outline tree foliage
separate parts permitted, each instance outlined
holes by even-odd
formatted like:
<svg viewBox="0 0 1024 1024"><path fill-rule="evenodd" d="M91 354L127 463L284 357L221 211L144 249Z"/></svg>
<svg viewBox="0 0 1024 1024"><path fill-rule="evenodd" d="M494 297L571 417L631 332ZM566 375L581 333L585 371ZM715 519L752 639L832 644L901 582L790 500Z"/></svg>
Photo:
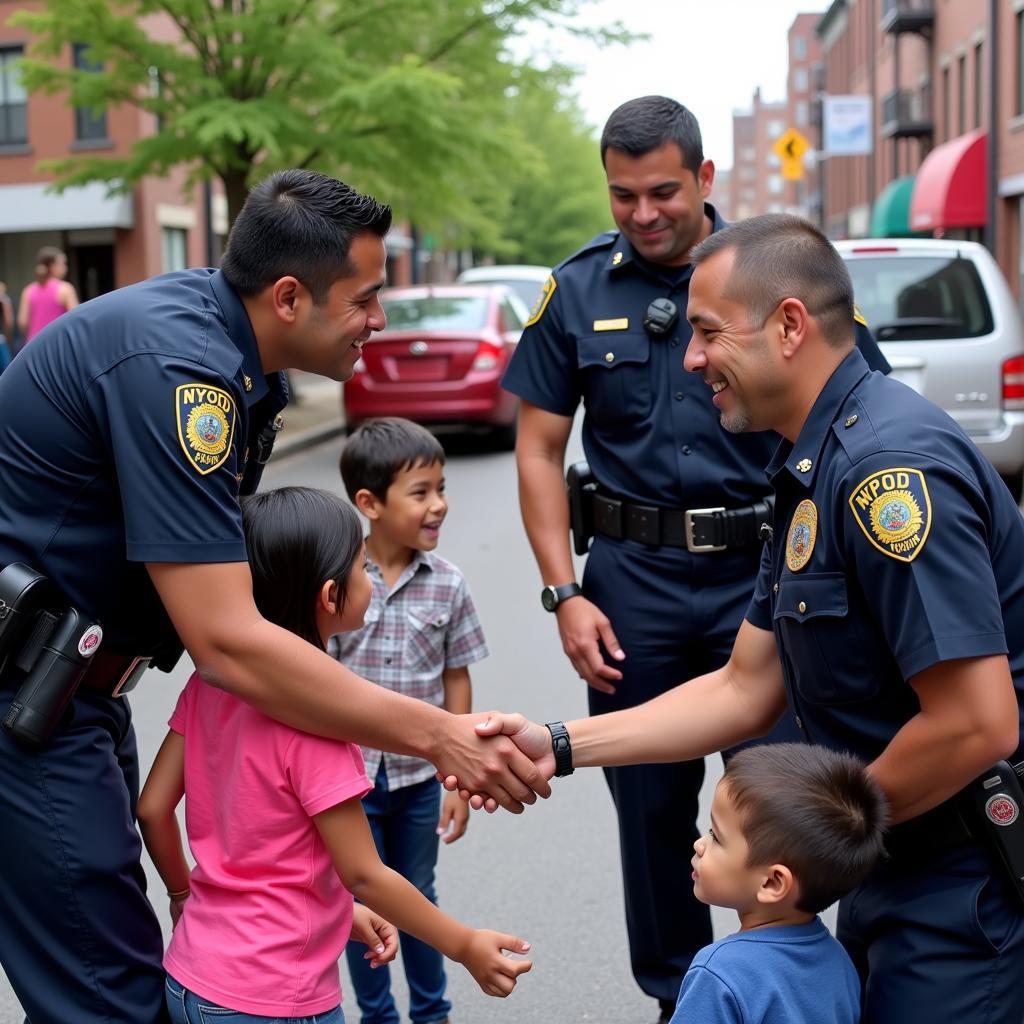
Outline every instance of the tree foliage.
<svg viewBox="0 0 1024 1024"><path fill-rule="evenodd" d="M138 140L125 158L86 155L48 163L60 188L99 180L117 189L184 164L191 183L217 175L224 183L231 221L241 207L247 188L272 170L300 165L329 172L381 197L425 226L458 223L475 237L497 245L501 239L473 201L486 182L501 182L511 162L538 174L542 163L505 112L521 69L509 54L509 41L525 24L540 22L568 26L586 0L48 0L43 10L18 12L10 21L30 29L34 42L21 70L27 89L68 96L74 106L98 108L128 104L157 115L156 129ZM56 61L72 43L86 44L89 60L102 64L102 71L79 70ZM628 38L618 25L587 33L606 42Z"/></svg>

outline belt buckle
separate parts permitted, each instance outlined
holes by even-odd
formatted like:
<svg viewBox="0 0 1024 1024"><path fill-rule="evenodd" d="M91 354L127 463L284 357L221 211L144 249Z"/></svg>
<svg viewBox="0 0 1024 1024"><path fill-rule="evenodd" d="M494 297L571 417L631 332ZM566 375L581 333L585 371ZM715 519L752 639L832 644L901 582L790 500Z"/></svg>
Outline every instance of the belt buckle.
<svg viewBox="0 0 1024 1024"><path fill-rule="evenodd" d="M144 672L150 665L152 657L134 657L111 692L111 697L120 697L125 695L136 687Z"/></svg>
<svg viewBox="0 0 1024 1024"><path fill-rule="evenodd" d="M686 545L687 550L693 553L703 553L725 551L728 545L698 544L695 539L695 530L694 517L699 515L712 514L726 511L725 507L714 507L712 508L689 509L684 512L684 521Z"/></svg>

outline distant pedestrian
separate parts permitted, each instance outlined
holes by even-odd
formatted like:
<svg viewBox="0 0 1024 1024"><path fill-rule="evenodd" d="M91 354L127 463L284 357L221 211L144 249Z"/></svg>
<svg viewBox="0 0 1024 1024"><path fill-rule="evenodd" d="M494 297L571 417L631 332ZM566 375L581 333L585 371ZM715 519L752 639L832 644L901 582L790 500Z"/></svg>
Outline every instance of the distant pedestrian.
<svg viewBox="0 0 1024 1024"><path fill-rule="evenodd" d="M23 338L23 344L29 341L50 323L66 312L79 304L78 296L73 286L65 280L67 272L67 257L61 250L47 245L39 250L35 272L37 279L23 290L18 310L18 326Z"/></svg>
<svg viewBox="0 0 1024 1024"><path fill-rule="evenodd" d="M353 898L466 967L486 994L506 997L531 963L505 958L502 949L525 954L530 945L510 935L470 928L445 915L380 859L359 799L371 788L358 745L309 734L277 722L194 672L180 698L138 805L138 817L147 848L168 891L175 928L165 959L167 1004L173 1024L223 1017L246 1024L297 1017L326 1024L344 1024L337 962L351 932L373 948L359 950L375 967L395 955L395 936L387 922L353 907ZM312 488L288 487L251 496L243 503L243 519L256 605L266 618L322 649L332 634L361 627L373 592L358 516L342 498ZM186 828L196 867L188 870L174 810L185 796Z"/></svg>
<svg viewBox="0 0 1024 1024"><path fill-rule="evenodd" d="M13 307L4 282L0 280L0 374L9 363L13 353L14 318Z"/></svg>
<svg viewBox="0 0 1024 1024"><path fill-rule="evenodd" d="M741 930L698 951L683 981L672 1024L857 1024L860 1018L860 982L852 961L817 915L864 880L882 851L886 806L880 786L869 776L863 763L850 755L802 743L763 745L745 749L728 760L712 801L711 828L694 842L693 873L695 896L704 903L737 910Z"/></svg>
<svg viewBox="0 0 1024 1024"><path fill-rule="evenodd" d="M444 490L444 451L439 441L423 427L402 418L383 418L369 421L355 431L343 449L340 468L348 496L368 520L367 567L374 586L364 628L331 638L328 649L342 664L385 687L442 707L454 714L470 713L472 700L469 665L487 656L487 647L465 579L456 567L434 553L448 506ZM362 748L368 775L375 787L362 801L382 860L412 883L429 900L436 904L435 873L439 835L447 845L466 832L470 808L455 792L442 795L433 765L421 758ZM441 953L417 938L401 934L403 962L410 995L409 1018L416 1024L446 1022L451 1005L446 996L446 978ZM371 971L360 948L350 943L346 954L363 1024L400 1024L387 969Z"/></svg>

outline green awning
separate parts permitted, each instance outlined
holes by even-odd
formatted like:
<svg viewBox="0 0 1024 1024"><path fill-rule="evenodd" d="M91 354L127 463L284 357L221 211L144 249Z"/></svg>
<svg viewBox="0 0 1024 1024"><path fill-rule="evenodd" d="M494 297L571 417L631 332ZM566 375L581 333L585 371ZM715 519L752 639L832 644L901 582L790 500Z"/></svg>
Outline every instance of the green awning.
<svg viewBox="0 0 1024 1024"><path fill-rule="evenodd" d="M884 188L877 198L873 207L870 225L870 237L909 237L919 234L910 230L909 223L909 214L915 176L911 175L895 179Z"/></svg>

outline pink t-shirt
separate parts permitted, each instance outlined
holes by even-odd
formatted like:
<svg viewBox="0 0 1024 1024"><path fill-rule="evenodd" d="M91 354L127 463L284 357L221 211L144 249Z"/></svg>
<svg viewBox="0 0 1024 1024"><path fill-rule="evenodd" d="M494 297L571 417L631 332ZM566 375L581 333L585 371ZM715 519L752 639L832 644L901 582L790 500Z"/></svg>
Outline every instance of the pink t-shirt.
<svg viewBox="0 0 1024 1024"><path fill-rule="evenodd" d="M60 289L63 282L57 278L51 277L41 284L34 282L27 287L28 297L28 327L26 333L26 341L30 340L50 323L67 311L59 298Z"/></svg>
<svg viewBox="0 0 1024 1024"><path fill-rule="evenodd" d="M273 1017L308 1016L328 1011L342 1002L337 963L352 929L352 895L343 887L311 817L342 802L364 796L370 789L358 745L314 737L278 723L231 695L208 685L194 672L181 695L168 725L185 737L185 814L189 845L197 864L190 877L191 892L163 962L169 973L197 995L240 1012Z"/></svg>

